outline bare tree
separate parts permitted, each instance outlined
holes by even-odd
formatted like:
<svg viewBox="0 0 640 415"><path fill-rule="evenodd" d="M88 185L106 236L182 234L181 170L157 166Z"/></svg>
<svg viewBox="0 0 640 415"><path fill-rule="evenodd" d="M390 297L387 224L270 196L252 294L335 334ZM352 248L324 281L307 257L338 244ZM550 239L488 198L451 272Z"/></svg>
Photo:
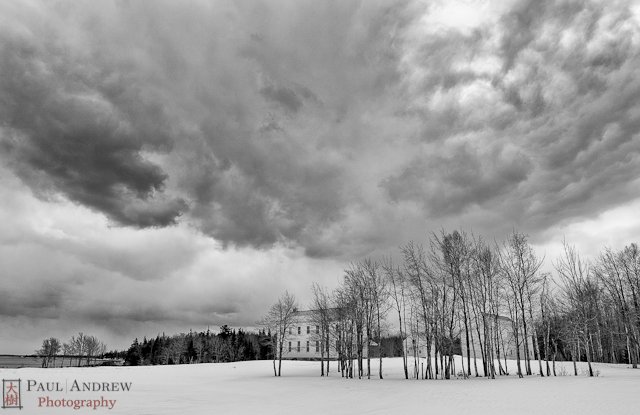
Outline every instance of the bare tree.
<svg viewBox="0 0 640 415"><path fill-rule="evenodd" d="M462 302L464 311L462 315L467 336L467 354L469 355L468 323L466 317L466 307L462 298L463 294L460 288L460 283L465 251L465 245L460 234L456 231L452 234L446 234L442 233L440 237L433 233L430 243L430 261L436 277L434 285L436 292L434 296L438 316L435 320L437 331L440 335L435 337L440 359L440 365L443 370L443 377L448 380L454 370L454 346L461 330L462 325L460 324L461 316L459 308Z"/></svg>
<svg viewBox="0 0 640 415"><path fill-rule="evenodd" d="M37 350L36 354L40 356L42 360L42 367L47 368L51 363L55 368L55 359L61 348L61 345L59 340L53 337L43 340L43 343L41 349Z"/></svg>
<svg viewBox="0 0 640 415"><path fill-rule="evenodd" d="M83 347L84 345L84 333L80 332L77 337L73 335L70 339L67 344L68 344L70 355L70 366L73 365L73 357L76 357L76 366L80 367L84 351Z"/></svg>
<svg viewBox="0 0 640 415"><path fill-rule="evenodd" d="M412 333L412 347L414 354L414 374L417 374L416 362L417 354L417 347L420 342L420 334L418 318L422 320L423 334L426 347L426 358L427 362L426 377L430 379L438 376L438 362L437 358L438 348L438 308L435 303L439 292L438 288L427 264L426 255L423 247L411 241L400 248L403 258L403 272L409 285L412 289L413 302L411 315L415 317L410 325ZM435 363L435 374L432 366L432 350ZM435 351L432 349L435 342Z"/></svg>
<svg viewBox="0 0 640 415"><path fill-rule="evenodd" d="M91 359L93 358L95 365L95 360L100 351L101 345L100 341L94 336L84 336L83 341L84 339L84 345L83 349L85 350L86 356L86 364L87 366L91 365Z"/></svg>
<svg viewBox="0 0 640 415"><path fill-rule="evenodd" d="M200 363L204 362L203 355L204 355L205 347L205 338L203 337L198 336L194 341L194 348L198 357L197 358L199 363Z"/></svg>
<svg viewBox="0 0 640 415"><path fill-rule="evenodd" d="M591 363L592 357L592 333L593 325L596 319L596 298L598 290L594 280L589 276L589 264L582 260L574 247L563 241L563 255L554 264L560 278L560 287L566 307L565 313L574 317L569 319L572 336L576 345L576 354L579 353L579 342L584 346L589 370L589 375L593 377L593 371Z"/></svg>
<svg viewBox="0 0 640 415"><path fill-rule="evenodd" d="M450 234L442 234L440 238L434 235L433 239L436 243L441 255L440 262L442 268L442 272L446 274L448 282L445 284L451 284L454 294L454 299L459 299L459 304L454 300L451 305L453 309L461 305L462 317L466 343L467 371L463 370L466 376L471 376L471 352L472 332L470 329L470 324L471 316L468 308L471 301L472 292L469 287L470 279L470 244L465 234L457 231Z"/></svg>
<svg viewBox="0 0 640 415"><path fill-rule="evenodd" d="M367 360L368 364L367 367L368 377L370 377L370 371L371 341L374 337L378 346L379 356L379 378L383 379L382 368L382 348L381 344L382 334L382 323L388 310L388 297L387 282L378 262L369 258L365 258L360 265L364 272L364 280L368 305L367 310L367 341L368 347Z"/></svg>
<svg viewBox="0 0 640 415"><path fill-rule="evenodd" d="M472 257L474 277L469 280L472 293L472 309L476 320L475 325L483 361L484 375L494 379L496 374L495 359L497 359L500 375L506 372L502 367L500 361L500 343L498 339L500 326L500 298L499 291L502 284L498 256L481 238L475 239Z"/></svg>
<svg viewBox="0 0 640 415"><path fill-rule="evenodd" d="M294 326L297 320L296 316L298 309L297 303L295 297L286 291L270 309L267 314L259 324L264 327L272 333L272 342L275 346L273 361L274 376L281 376L282 359L285 341L287 337L290 328ZM279 362L276 371L276 360Z"/></svg>
<svg viewBox="0 0 640 415"><path fill-rule="evenodd" d="M352 264L350 268L345 271L343 290L344 299L355 333L355 349L357 364L357 373L359 380L364 374L364 355L365 331L370 330L371 315L370 306L363 268L357 264Z"/></svg>
<svg viewBox="0 0 640 415"><path fill-rule="evenodd" d="M501 267L510 288L510 297L507 301L511 314L513 330L516 344L516 354L518 370L518 376L522 377L520 350L520 344L523 344L526 374L531 375L529 344L529 319L526 313L529 298L527 294L531 291L531 287L536 284L539 279L537 273L543 262L538 259L528 241L526 235L518 233L514 230L507 240L500 251ZM523 330L522 335L519 328Z"/></svg>
<svg viewBox="0 0 640 415"><path fill-rule="evenodd" d="M332 318L332 309L331 305L332 301L331 297L327 290L316 283L313 283L312 288L313 298L311 307L313 311L312 316L312 320L315 324L317 329L315 335L316 340L319 344L321 356L321 376L325 376L325 355L326 357L326 375L329 376L330 348L330 341L329 337Z"/></svg>
<svg viewBox="0 0 640 415"><path fill-rule="evenodd" d="M409 379L408 372L407 330L406 327L407 320L406 316L407 300L407 290L405 277L402 271L394 266L390 257L383 262L383 268L387 282L390 288L389 292L398 315L399 329L400 337L402 341L402 355L405 379Z"/></svg>
<svg viewBox="0 0 640 415"><path fill-rule="evenodd" d="M360 316L354 304L355 301L352 294L344 284L336 289L333 296L335 300L336 307L334 317L334 329L331 333L335 342L339 368L342 377L353 378L353 360L355 356L354 351L356 332L356 320Z"/></svg>
<svg viewBox="0 0 640 415"><path fill-rule="evenodd" d="M186 333L181 333L172 337L170 340L168 348L169 350L169 356L173 364L180 364L182 360L181 357L182 354L185 349L186 343Z"/></svg>
<svg viewBox="0 0 640 415"><path fill-rule="evenodd" d="M540 326L544 331L543 337L544 339L544 352L546 367L546 376L551 376L551 372L549 364L550 347L551 337L552 311L554 309L553 296L550 290L549 275L545 275L542 285L542 290L540 296L541 326ZM553 359L554 367L554 377L555 375L555 360L557 351L557 347L556 345Z"/></svg>
<svg viewBox="0 0 640 415"><path fill-rule="evenodd" d="M71 361L73 353L73 346L69 343L64 343L62 346L63 355L62 358L62 362L61 367L64 367L64 358L69 355L69 366L71 366Z"/></svg>
<svg viewBox="0 0 640 415"><path fill-rule="evenodd" d="M624 343L622 347L626 352L629 362L633 368L637 368L640 355L640 255L636 244L631 244L618 253L607 248L600 256L596 265L593 269L594 274L604 287L609 297L613 310L610 310L614 316L615 324L621 326L620 335ZM615 346L612 345L610 353L615 360ZM612 344L615 333L610 333Z"/></svg>

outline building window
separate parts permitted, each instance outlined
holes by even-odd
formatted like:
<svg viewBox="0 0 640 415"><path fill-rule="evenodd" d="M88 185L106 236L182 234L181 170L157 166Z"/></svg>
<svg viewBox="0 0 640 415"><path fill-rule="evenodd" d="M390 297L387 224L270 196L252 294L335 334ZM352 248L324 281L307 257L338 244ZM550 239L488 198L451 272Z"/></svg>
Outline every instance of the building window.
<svg viewBox="0 0 640 415"><path fill-rule="evenodd" d="M309 352L310 350L310 343L308 340L306 343L306 352Z"/></svg>
<svg viewBox="0 0 640 415"><path fill-rule="evenodd" d="M289 327L288 331L291 336L292 333L292 329L293 328Z"/></svg>
<svg viewBox="0 0 640 415"><path fill-rule="evenodd" d="M319 351L319 341L316 341L315 343L316 353L320 352Z"/></svg>
<svg viewBox="0 0 640 415"><path fill-rule="evenodd" d="M319 327L320 326L316 325L316 334L320 333L319 332Z"/></svg>
<svg viewBox="0 0 640 415"><path fill-rule="evenodd" d="M291 352L292 348L292 344L290 340L288 343L288 351Z"/></svg>
<svg viewBox="0 0 640 415"><path fill-rule="evenodd" d="M297 352L300 352L300 341L298 341L297 344Z"/></svg>
<svg viewBox="0 0 640 415"><path fill-rule="evenodd" d="M310 334L310 326L307 326L307 334Z"/></svg>
<svg viewBox="0 0 640 415"><path fill-rule="evenodd" d="M298 327L298 335L302 334L301 333L301 327Z"/></svg>

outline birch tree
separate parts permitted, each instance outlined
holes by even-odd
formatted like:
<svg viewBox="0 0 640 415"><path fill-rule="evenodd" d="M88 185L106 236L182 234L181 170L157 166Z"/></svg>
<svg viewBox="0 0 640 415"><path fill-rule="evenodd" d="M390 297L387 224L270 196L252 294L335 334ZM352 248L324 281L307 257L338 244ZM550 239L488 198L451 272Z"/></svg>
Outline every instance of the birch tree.
<svg viewBox="0 0 640 415"><path fill-rule="evenodd" d="M408 372L408 359L407 336L407 330L406 326L407 322L406 312L407 306L407 289L405 276L399 267L395 267L391 259L387 258L382 264L389 289L389 293L394 305L398 318L398 324L400 336L402 343L402 356L405 379L409 379Z"/></svg>
<svg viewBox="0 0 640 415"><path fill-rule="evenodd" d="M330 353L330 334L332 318L332 309L331 305L332 301L331 297L327 290L316 283L313 282L312 289L313 298L311 307L313 311L312 316L312 320L318 329L314 336L319 343L321 357L320 362L321 376L329 375ZM326 357L326 373L325 370L325 355Z"/></svg>
<svg viewBox="0 0 640 415"><path fill-rule="evenodd" d="M293 328L297 321L296 316L298 309L297 302L294 296L287 291L278 299L276 303L272 305L267 314L259 324L271 332L272 336L272 342L275 346L273 361L274 376L281 376L281 370L284 345L290 328Z"/></svg>
<svg viewBox="0 0 640 415"><path fill-rule="evenodd" d="M592 341L591 337L593 324L595 320L595 297L597 293L597 287L594 280L589 276L589 264L583 261L573 246L563 241L563 254L554 264L560 279L559 286L563 296L563 300L568 308L565 313L573 316L568 319L573 339L576 345L576 354L579 353L578 341L584 346L589 370L589 376L593 376L593 371L591 363L592 349Z"/></svg>

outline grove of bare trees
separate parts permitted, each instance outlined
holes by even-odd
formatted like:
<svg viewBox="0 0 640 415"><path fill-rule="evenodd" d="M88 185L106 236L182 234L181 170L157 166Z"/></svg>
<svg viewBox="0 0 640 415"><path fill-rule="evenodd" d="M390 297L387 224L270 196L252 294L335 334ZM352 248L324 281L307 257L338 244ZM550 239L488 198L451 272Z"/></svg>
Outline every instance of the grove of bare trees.
<svg viewBox="0 0 640 415"><path fill-rule="evenodd" d="M322 341L321 376L329 373L329 353L334 351L338 373L347 378L371 377L371 358L379 357L378 378L383 378L382 353L376 351L384 334L400 337L405 378L448 379L452 377L485 376L491 378L512 374L519 376L556 376L556 360L574 361L574 374L578 375L576 361L587 361L588 376L595 376L591 362L627 363L636 368L640 357L640 253L635 243L619 251L605 249L594 261L587 261L568 243L564 242L562 255L551 262L556 273L541 271L545 258L535 252L527 236L514 230L503 242L489 242L479 236L458 231L431 235L426 245L410 242L400 247L398 255L381 259L365 258L352 264L345 270L342 284L332 292L314 283L312 288L313 300L309 308L313 310ZM273 331L286 336L287 312L294 304L284 307L282 299L270 310ZM462 361L454 359L454 355L463 355Z"/></svg>
<svg viewBox="0 0 640 415"><path fill-rule="evenodd" d="M106 351L106 345L100 341L94 336L89 336L81 332L70 338L68 342L62 343L57 339L52 337L44 340L42 346L36 353L42 360L42 367L56 366L56 357L61 359L60 366L65 367L65 359L68 359L67 366L73 366L75 361L75 366L87 366L95 363L97 358L103 356Z"/></svg>

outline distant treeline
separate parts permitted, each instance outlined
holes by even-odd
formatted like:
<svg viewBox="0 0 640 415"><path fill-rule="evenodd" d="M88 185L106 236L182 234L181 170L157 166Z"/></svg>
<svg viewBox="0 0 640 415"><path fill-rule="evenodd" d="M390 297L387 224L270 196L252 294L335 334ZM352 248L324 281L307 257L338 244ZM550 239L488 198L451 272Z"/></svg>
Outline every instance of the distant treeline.
<svg viewBox="0 0 640 415"><path fill-rule="evenodd" d="M228 362L255 360L269 360L273 358L270 333L263 330L256 332L246 332L241 329L235 330L224 324L216 334L210 331L182 333L168 336L164 334L148 339L145 336L141 342L136 338L127 351L112 351L105 353L104 357L112 359L123 359L126 365L161 365L207 363ZM372 350L373 354L377 356L380 351L384 357L402 357L402 339L398 336L382 337L380 349Z"/></svg>
<svg viewBox="0 0 640 415"><path fill-rule="evenodd" d="M223 325L217 334L210 331L182 333L168 336L164 334L149 339L145 337L141 342L136 338L127 351L116 353L109 353L107 357L123 358L126 365L160 365L227 362L268 359L272 359L272 350L270 338L270 334L263 331L256 333L232 329L227 325Z"/></svg>

